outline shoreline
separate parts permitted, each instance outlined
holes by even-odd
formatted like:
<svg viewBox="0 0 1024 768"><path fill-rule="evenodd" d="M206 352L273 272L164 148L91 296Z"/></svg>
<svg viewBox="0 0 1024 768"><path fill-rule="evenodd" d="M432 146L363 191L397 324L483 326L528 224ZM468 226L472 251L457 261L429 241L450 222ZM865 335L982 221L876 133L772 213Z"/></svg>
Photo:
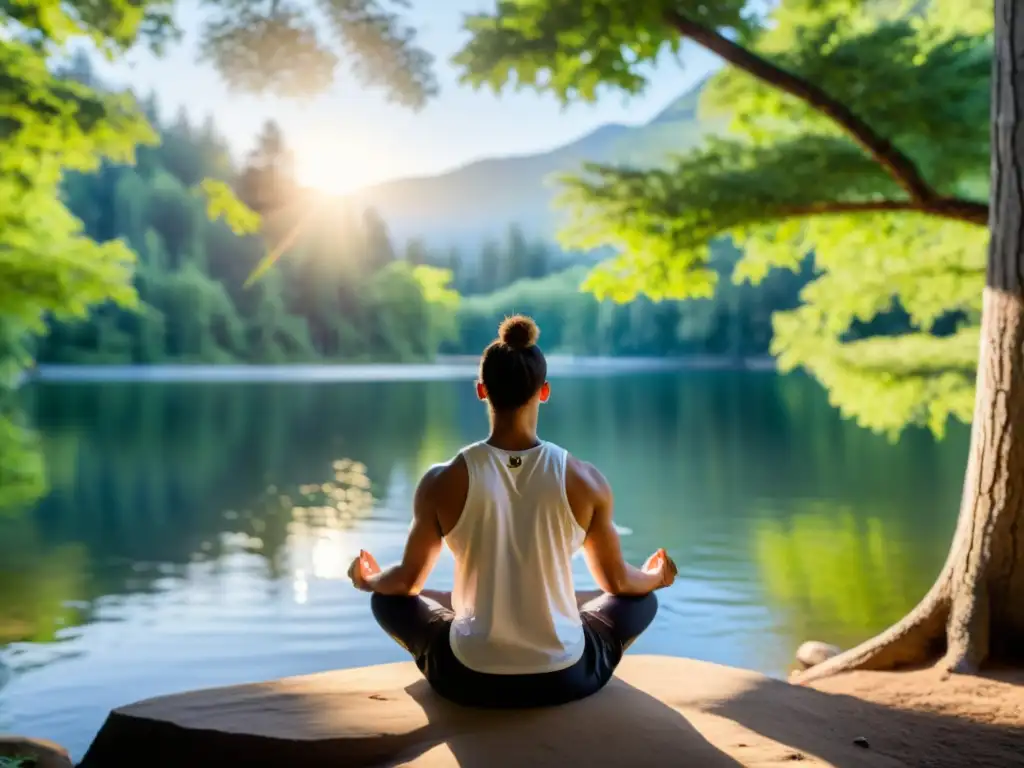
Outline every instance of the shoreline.
<svg viewBox="0 0 1024 768"><path fill-rule="evenodd" d="M443 356L430 363L407 363L289 364L280 365L212 364L97 365L40 365L23 375L19 385L36 382L49 383L75 383L160 382L164 383L241 382L291 383L308 382L379 382L455 380L476 377L478 357ZM775 360L769 357L740 359L706 356L677 358L579 357L553 355L548 357L549 371L552 377L579 377L641 373L698 371L776 371Z"/></svg>

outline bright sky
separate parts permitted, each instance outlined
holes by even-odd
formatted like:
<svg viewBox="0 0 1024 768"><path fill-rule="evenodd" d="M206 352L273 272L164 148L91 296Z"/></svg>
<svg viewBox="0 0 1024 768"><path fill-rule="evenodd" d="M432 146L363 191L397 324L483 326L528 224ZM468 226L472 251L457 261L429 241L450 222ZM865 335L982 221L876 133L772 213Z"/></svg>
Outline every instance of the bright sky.
<svg viewBox="0 0 1024 768"><path fill-rule="evenodd" d="M185 40L159 61L143 51L133 53L125 64L97 68L105 76L137 87L142 93L152 88L159 96L164 116L173 116L182 104L196 122L210 113L238 156L247 151L264 120L275 118L295 152L301 182L332 192L344 192L391 178L435 174L483 157L532 153L564 144L607 122L644 123L709 71L715 60L697 48L686 51L684 70L671 60L659 67L646 94L628 102L615 94L592 106L576 105L563 110L554 99L529 92L507 93L500 97L458 85L456 69L447 62L465 39L460 28L462 14L493 6L493 0L416 0L410 17L420 33L420 43L434 54L442 93L419 113L386 102L383 92L363 89L348 73L344 61L338 69L340 77L330 92L305 102L231 95L211 65L196 64L197 28L200 10L197 0L185 0L179 5L178 19L185 32Z"/></svg>

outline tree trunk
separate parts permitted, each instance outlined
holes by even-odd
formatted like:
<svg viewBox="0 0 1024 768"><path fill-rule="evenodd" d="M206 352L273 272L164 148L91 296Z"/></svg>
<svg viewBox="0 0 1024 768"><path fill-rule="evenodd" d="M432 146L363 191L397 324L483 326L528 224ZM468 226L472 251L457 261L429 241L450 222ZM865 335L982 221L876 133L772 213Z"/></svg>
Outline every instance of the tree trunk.
<svg viewBox="0 0 1024 768"><path fill-rule="evenodd" d="M807 682L836 673L858 669L882 670L927 664L940 658L948 671L971 673L987 660L1012 661L1024 659L1024 71L1016 68L1024 58L1024 7L1016 0L995 0L996 14L992 147L993 157L991 236L984 297L975 411L959 521L947 562L931 591L906 618L875 638L795 676L794 682Z"/></svg>

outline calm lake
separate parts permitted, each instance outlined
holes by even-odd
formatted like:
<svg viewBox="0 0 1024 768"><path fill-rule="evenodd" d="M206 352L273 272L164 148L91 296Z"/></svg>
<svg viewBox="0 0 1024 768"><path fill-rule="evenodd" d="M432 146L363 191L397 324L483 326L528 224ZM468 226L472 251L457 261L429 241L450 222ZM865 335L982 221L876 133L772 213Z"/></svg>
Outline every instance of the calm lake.
<svg viewBox="0 0 1024 768"><path fill-rule="evenodd" d="M246 682L405 658L371 621L367 596L351 589L344 572L361 546L388 562L400 554L415 483L425 469L486 434L486 414L473 395L471 378L426 381L45 383L31 385L25 400L43 441L51 492L32 512L0 517L0 730L50 738L81 756L109 709L138 699L192 688ZM898 617L922 595L942 564L955 522L967 445L967 429L958 425L941 443L918 431L893 444L840 418L817 383L803 376L763 372L655 371L622 375L553 376L552 402L542 409L542 436L599 465L614 486L624 549L635 564L664 545L681 568L676 585L662 592L660 616L630 652L676 654L783 675L799 642L811 638L852 645ZM450 588L451 560L446 554L431 579L430 587ZM578 587L593 587L581 558L577 563Z"/></svg>

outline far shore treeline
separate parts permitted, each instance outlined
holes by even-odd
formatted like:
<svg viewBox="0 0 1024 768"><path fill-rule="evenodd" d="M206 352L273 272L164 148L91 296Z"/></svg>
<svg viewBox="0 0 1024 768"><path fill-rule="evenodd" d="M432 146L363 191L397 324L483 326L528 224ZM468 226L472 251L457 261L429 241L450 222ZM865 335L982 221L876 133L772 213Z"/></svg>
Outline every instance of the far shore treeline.
<svg viewBox="0 0 1024 768"><path fill-rule="evenodd" d="M586 254L562 252L554 243L528 236L515 224L474 250L429 247L422 241L395 242L384 219L373 209L301 189L295 180L288 139L272 121L262 127L256 145L238 168L212 117L197 125L183 112L170 119L161 113L157 95L142 99L143 110L162 138L157 147L139 147L134 166L104 164L96 174L68 174L63 187L68 208L84 222L86 234L100 243L121 238L138 255L135 283L140 301L128 309L111 303L95 308L87 321L51 322L49 334L37 341L36 358L40 364L69 364L426 362L438 355L474 355L490 342L501 319L511 312L529 313L540 323L544 349L555 354L617 356L684 356L750 358L769 355L773 313L798 306L800 289L814 276L811 258L800 271L776 270L758 285L732 283L732 271L741 254L724 240L715 248L714 261L721 283L713 298L655 302L642 297L625 304L599 300L579 287L596 260ZM261 234L239 238L222 222L210 221L203 203L191 190L205 178L228 182L244 202L264 216ZM876 319L863 333L898 332L907 328L907 317L898 310ZM87 57L78 55L67 73L86 84L98 86ZM245 283L270 248L283 250L283 256L252 285Z"/></svg>
<svg viewBox="0 0 1024 768"><path fill-rule="evenodd" d="M802 274L780 271L758 286L731 284L730 273L740 254L723 242L716 255L722 286L713 299L653 302L643 298L627 304L602 301L579 289L594 259L560 251L555 244L527 236L514 224L475 250L429 247L421 241L395 242L378 212L300 189L294 180L287 138L273 122L263 126L256 145L240 167L235 166L213 119L195 125L184 112L171 119L161 114L157 96L143 99L144 110L161 137L160 146L139 148L134 166L105 164L96 174L68 174L64 186L67 205L84 223L87 235L100 242L122 238L138 256L135 281L140 301L130 310L110 304L93 309L88 321L52 322L49 334L37 342L36 359L43 364L425 362L438 355L476 355L493 337L499 319L511 312L531 313L542 327L542 343L548 352L577 355L758 357L769 354L772 312L797 305L799 289L813 276L809 264ZM265 216L260 236L238 237L223 223L209 221L203 203L190 190L206 177L229 182L242 200ZM251 286L245 281L269 249L283 247L284 255ZM74 78L97 86L87 59L79 55L70 66Z"/></svg>

